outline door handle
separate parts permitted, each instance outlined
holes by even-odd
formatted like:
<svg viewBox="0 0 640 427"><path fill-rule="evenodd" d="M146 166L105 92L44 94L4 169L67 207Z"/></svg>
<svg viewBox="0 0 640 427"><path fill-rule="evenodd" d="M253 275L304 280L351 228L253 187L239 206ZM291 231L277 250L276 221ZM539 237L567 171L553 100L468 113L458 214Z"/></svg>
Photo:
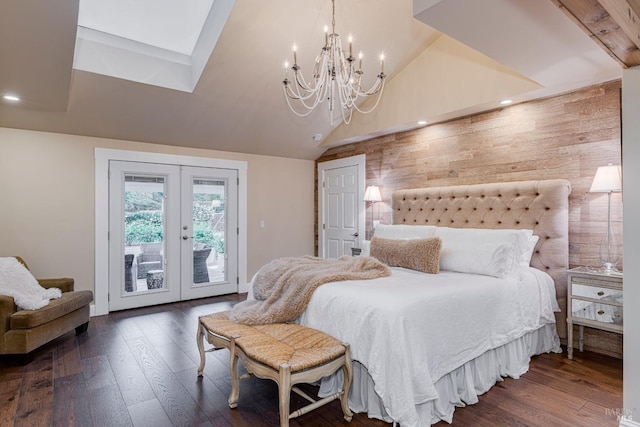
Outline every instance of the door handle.
<svg viewBox="0 0 640 427"><path fill-rule="evenodd" d="M189 238L193 238L192 236L190 237L186 235L183 235L182 238L184 240L188 240Z"/></svg>
<svg viewBox="0 0 640 427"><path fill-rule="evenodd" d="M357 237L360 235L358 234L360 233L356 232L352 234L353 237Z"/></svg>

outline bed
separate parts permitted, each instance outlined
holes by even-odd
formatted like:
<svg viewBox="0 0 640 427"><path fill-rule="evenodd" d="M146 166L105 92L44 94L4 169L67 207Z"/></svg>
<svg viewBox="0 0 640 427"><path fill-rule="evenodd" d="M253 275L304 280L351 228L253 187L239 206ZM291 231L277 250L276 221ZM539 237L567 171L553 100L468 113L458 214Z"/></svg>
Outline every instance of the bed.
<svg viewBox="0 0 640 427"><path fill-rule="evenodd" d="M300 320L301 324L321 330L351 345L354 362L354 378L349 404L352 410L405 427L431 425L441 420L451 422L455 408L477 402L480 395L507 376L517 378L528 370L530 356L547 352L560 352L559 337L566 337L566 270L568 266L568 197L571 190L569 181L558 179L415 189L395 191L392 196L393 230L408 229L412 231L432 229L442 242L440 266L445 266L436 274L426 274L409 268L393 267L391 277L361 281L331 282L317 288ZM494 235L520 236L528 234L530 266L520 265L503 274L498 265L490 265L488 274L475 274L474 259L507 259L499 255L487 256L503 247ZM341 378L339 373L322 381L319 394L328 395L340 388ZM475 243L451 246L458 238L456 233L477 233ZM456 264L465 248L478 256L466 256L459 269Z"/></svg>

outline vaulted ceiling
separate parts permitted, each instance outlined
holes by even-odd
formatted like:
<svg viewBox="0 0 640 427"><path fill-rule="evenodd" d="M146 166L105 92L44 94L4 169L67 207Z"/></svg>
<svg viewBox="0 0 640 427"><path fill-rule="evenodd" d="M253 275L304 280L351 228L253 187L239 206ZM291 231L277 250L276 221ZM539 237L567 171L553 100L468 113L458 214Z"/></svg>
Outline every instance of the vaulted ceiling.
<svg viewBox="0 0 640 427"><path fill-rule="evenodd" d="M380 106L371 116L356 115L349 126L329 122L325 110L302 119L289 112L282 94L283 63L295 42L298 46L299 62L307 72L323 41L323 26L331 20L330 0L236 0L211 55L193 92L170 89L74 69L79 0L25 0L0 3L0 94L17 93L22 99L19 103L0 100L0 126L218 150L308 159L317 158L328 146L413 127L418 117L433 122L498 107L498 101L506 96L520 102L618 78L623 67L639 65L640 21L640 0L482 0L336 0L336 32L354 36L354 47L374 59L383 49L388 80ZM376 63L371 63L371 74L375 74ZM311 139L321 133L321 142Z"/></svg>

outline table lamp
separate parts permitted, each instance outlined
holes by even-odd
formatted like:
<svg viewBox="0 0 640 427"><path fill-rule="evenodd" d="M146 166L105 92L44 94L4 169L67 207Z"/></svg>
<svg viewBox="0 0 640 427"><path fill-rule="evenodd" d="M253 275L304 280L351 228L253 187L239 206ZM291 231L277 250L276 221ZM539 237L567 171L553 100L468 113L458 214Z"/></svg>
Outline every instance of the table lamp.
<svg viewBox="0 0 640 427"><path fill-rule="evenodd" d="M371 224L369 240L373 237L374 228L373 223L373 205L374 203L382 201L381 194L378 186L373 185L367 186L365 192L363 200L371 203Z"/></svg>
<svg viewBox="0 0 640 427"><path fill-rule="evenodd" d="M608 194L608 214L607 231L601 242L600 249L600 258L603 272L608 273L617 271L616 266L619 261L619 251L615 235L612 230L611 219L611 196L612 192L620 192L622 189L621 166L609 164L610 165L598 167L595 176L589 192L604 192Z"/></svg>

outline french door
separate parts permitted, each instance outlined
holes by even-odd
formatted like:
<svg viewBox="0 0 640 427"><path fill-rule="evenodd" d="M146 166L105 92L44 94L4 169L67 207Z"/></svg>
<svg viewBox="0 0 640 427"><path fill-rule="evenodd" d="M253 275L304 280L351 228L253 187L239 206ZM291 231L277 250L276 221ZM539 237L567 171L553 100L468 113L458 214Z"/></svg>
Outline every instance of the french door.
<svg viewBox="0 0 640 427"><path fill-rule="evenodd" d="M118 310L236 292L238 277L238 210L237 170L121 161L109 161L109 311Z"/></svg>

